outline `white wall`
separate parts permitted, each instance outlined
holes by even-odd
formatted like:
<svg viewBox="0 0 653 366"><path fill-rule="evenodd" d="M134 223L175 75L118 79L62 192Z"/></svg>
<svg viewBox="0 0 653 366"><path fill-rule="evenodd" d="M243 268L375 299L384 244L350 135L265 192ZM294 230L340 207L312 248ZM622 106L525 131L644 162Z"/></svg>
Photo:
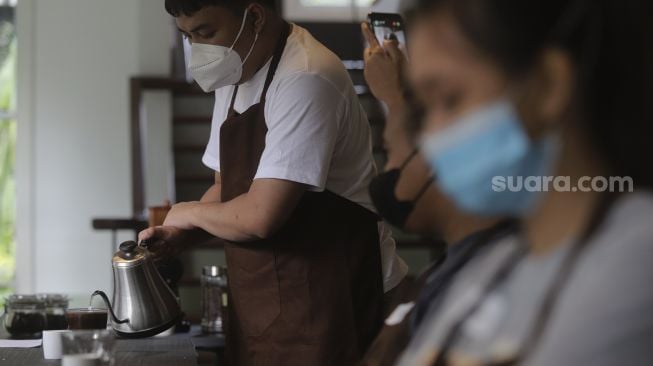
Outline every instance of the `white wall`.
<svg viewBox="0 0 653 366"><path fill-rule="evenodd" d="M145 207L162 206L166 201L175 202L175 192L174 159L172 146L173 142L172 107L173 100L172 95L169 91L156 90L144 92L141 100L140 118L142 129L141 142L142 146L143 176Z"/></svg>
<svg viewBox="0 0 653 366"><path fill-rule="evenodd" d="M19 69L18 144L17 171L18 187L18 259L17 287L20 292L49 291L85 294L97 288L111 290L110 233L94 231L91 227L92 217L127 217L131 215L129 103L129 77L135 75L168 75L170 68L170 17L166 14L161 1L140 0L19 0L18 5Z"/></svg>
<svg viewBox="0 0 653 366"><path fill-rule="evenodd" d="M401 11L405 7L415 0L376 0L376 2L369 0L347 0L334 2L341 6L324 6L306 5L312 1L296 0L282 0L283 15L287 20L302 22L358 22L366 20L369 12L377 12L396 13ZM356 6L351 5L356 4Z"/></svg>

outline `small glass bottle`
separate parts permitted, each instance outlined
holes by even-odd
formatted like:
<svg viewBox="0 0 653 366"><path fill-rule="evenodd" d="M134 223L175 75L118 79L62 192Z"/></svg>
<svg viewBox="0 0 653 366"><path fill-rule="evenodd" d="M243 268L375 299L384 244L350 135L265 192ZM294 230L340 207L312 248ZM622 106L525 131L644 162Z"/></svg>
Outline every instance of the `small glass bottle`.
<svg viewBox="0 0 653 366"><path fill-rule="evenodd" d="M46 327L46 310L45 301L41 296L33 295L11 295L5 299L5 314L4 325L9 334L15 337L24 338L40 337L41 333Z"/></svg>
<svg viewBox="0 0 653 366"><path fill-rule="evenodd" d="M227 275L226 268L219 266L205 266L202 270L201 282L202 300L202 308L203 314L201 322L202 333L218 333L223 331L223 308L227 305L226 300L227 294L226 290L227 282Z"/></svg>

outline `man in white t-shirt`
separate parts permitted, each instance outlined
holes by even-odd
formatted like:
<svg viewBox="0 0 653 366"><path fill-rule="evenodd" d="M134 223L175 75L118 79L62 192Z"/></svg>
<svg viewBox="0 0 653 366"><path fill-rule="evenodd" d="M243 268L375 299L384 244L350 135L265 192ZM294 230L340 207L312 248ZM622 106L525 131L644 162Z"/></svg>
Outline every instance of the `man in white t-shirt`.
<svg viewBox="0 0 653 366"><path fill-rule="evenodd" d="M179 29L192 43L189 69L193 77L205 91L215 91L216 99L209 142L202 161L215 171L215 183L198 202L179 203L173 206L163 226L147 229L138 236L153 247L180 250L203 231L226 240L225 248L230 280L230 328L227 333L232 362L239 365L259 364L276 365L354 364L380 327L382 300L377 296L396 287L408 269L395 252L395 244L388 230L373 213L367 187L375 172L371 148L370 129L349 77L340 60L301 27L284 22L274 8L272 0L166 0L166 9L175 17Z"/></svg>

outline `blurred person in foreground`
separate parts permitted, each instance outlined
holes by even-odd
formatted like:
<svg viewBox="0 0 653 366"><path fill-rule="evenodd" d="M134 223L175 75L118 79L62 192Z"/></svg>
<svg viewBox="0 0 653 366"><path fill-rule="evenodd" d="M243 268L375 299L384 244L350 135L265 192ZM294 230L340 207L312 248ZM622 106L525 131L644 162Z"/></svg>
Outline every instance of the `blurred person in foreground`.
<svg viewBox="0 0 653 366"><path fill-rule="evenodd" d="M453 278L446 289L433 301L397 364L403 365L648 365L653 357L653 293L650 282L653 277L653 205L650 139L653 135L653 40L652 3L629 0L535 0L422 0L411 28L409 81L427 112L420 148L437 178L436 185L461 209L474 215L519 217L519 230L478 252Z"/></svg>
<svg viewBox="0 0 653 366"><path fill-rule="evenodd" d="M387 112L383 137L388 159L385 170L374 179L370 187L370 195L379 213L389 222L407 232L420 234L428 238L441 237L449 244L444 257L438 258L413 282L399 287L384 326L365 356L360 365L392 365L410 339L411 329L417 326L433 298L447 286L448 280L463 266L473 253L497 237L509 234L514 227L510 221L501 221L497 218L480 217L462 212L448 199L440 193L433 183L435 179L414 140L423 117L407 91L403 81L406 59L396 40L387 40L381 46L367 24L362 23L362 32L369 46L365 50L365 78L372 94L385 105Z"/></svg>

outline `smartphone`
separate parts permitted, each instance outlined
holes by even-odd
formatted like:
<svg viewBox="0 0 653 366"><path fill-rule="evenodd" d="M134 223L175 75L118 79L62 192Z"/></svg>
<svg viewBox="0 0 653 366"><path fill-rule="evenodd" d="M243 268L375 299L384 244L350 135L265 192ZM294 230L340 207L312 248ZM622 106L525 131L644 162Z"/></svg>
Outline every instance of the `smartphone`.
<svg viewBox="0 0 653 366"><path fill-rule="evenodd" d="M379 13L373 12L368 14L368 22L372 29L379 43L382 45L384 40L396 39L400 45L400 48L405 48L406 44L404 22L400 14L392 13Z"/></svg>

